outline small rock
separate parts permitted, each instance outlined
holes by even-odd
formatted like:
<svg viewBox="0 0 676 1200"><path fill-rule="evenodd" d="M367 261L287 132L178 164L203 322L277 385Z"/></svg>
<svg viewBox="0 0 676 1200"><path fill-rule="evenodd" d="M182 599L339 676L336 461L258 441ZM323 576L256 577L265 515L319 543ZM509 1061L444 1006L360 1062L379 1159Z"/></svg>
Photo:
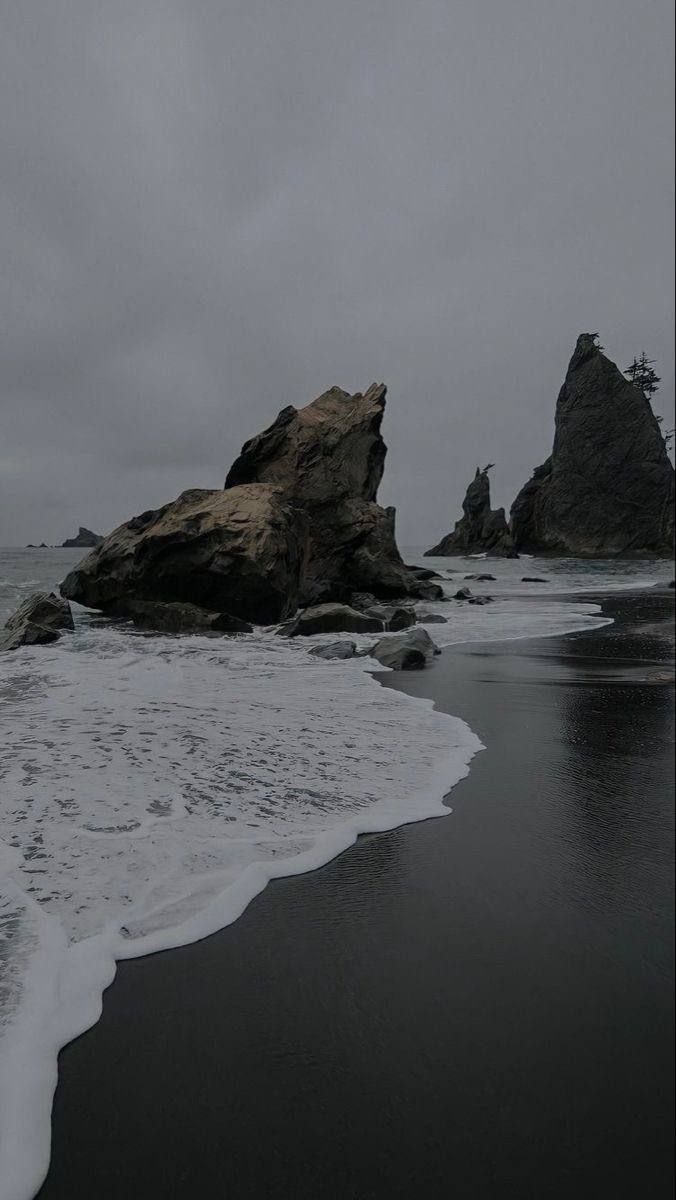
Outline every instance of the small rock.
<svg viewBox="0 0 676 1200"><path fill-rule="evenodd" d="M487 596L478 595L476 596L471 596L468 600L468 604L482 606L493 602L493 597Z"/></svg>
<svg viewBox="0 0 676 1200"><path fill-rule="evenodd" d="M35 593L26 600L7 621L3 630L0 634L0 650L11 650L23 645L45 644L59 639L61 629L73 631L74 625L70 604L51 593Z"/></svg>
<svg viewBox="0 0 676 1200"><path fill-rule="evenodd" d="M448 623L448 619L440 614L424 612L418 612L418 621L420 624L441 623Z"/></svg>
<svg viewBox="0 0 676 1200"><path fill-rule="evenodd" d="M472 594L469 588L464 587L458 590L455 594L453 598L456 600L468 600L471 598Z"/></svg>
<svg viewBox="0 0 676 1200"><path fill-rule="evenodd" d="M329 660L334 659L348 659L356 656L356 643L348 640L343 640L311 648L309 652L312 655L320 658Z"/></svg>
<svg viewBox="0 0 676 1200"><path fill-rule="evenodd" d="M375 605L365 610L366 615L374 617L382 621L385 628L390 631L399 631L410 627L416 623L416 616L414 611L407 607Z"/></svg>
<svg viewBox="0 0 676 1200"><path fill-rule="evenodd" d="M342 632L364 632L381 631L385 628L383 621L343 604L328 603L304 609L296 618L279 629L278 632L290 637L299 636L307 636L319 633Z"/></svg>
<svg viewBox="0 0 676 1200"><path fill-rule="evenodd" d="M522 577L522 582L535 583L546 583L550 581L544 578L536 577Z"/></svg>
<svg viewBox="0 0 676 1200"><path fill-rule="evenodd" d="M423 669L433 658L435 654L441 653L427 632L420 627L401 634L381 639L368 653L382 665L397 670Z"/></svg>

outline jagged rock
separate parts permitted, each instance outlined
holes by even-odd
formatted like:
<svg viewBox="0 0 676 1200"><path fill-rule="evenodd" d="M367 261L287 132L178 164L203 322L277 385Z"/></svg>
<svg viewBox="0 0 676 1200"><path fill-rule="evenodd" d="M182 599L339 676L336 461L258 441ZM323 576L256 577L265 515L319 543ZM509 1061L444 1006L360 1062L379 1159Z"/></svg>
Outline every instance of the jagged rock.
<svg viewBox="0 0 676 1200"><path fill-rule="evenodd" d="M273 483L308 519L307 554L300 593L300 604L347 598L346 590L371 592L379 599L398 598L407 595L424 598L419 589L425 585L404 564L397 549L394 530L395 509L379 507L376 500L387 450L380 431L385 407L386 385L374 384L364 393L351 395L334 386L303 409L286 407L267 430L248 441L225 479L226 490L242 484Z"/></svg>
<svg viewBox="0 0 676 1200"><path fill-rule="evenodd" d="M458 600L467 600L471 598L472 594L469 588L463 587L457 591L454 595L453 599Z"/></svg>
<svg viewBox="0 0 676 1200"><path fill-rule="evenodd" d="M61 586L62 595L85 605L115 613L125 613L131 601L146 600L185 603L259 623L275 623L296 611L303 563L304 529L302 517L275 486L261 484L222 490L191 489L158 510L147 511L116 529L66 577Z"/></svg>
<svg viewBox="0 0 676 1200"><path fill-rule="evenodd" d="M468 488L462 506L464 515L456 524L453 532L449 534L424 554L431 556L465 555L488 552L495 555L509 555L514 548L503 508L492 510L490 506L490 485L487 468L481 470L477 467L475 476Z"/></svg>
<svg viewBox="0 0 676 1200"><path fill-rule="evenodd" d="M422 669L432 661L434 655L441 653L425 629L417 628L401 634L381 639L368 653L384 666L397 670Z"/></svg>
<svg viewBox="0 0 676 1200"><path fill-rule="evenodd" d="M225 612L210 611L190 603L132 600L125 603L124 615L129 616L137 628L172 633L190 633L213 632L230 634L252 632L252 625Z"/></svg>
<svg viewBox="0 0 676 1200"><path fill-rule="evenodd" d="M351 658L356 655L356 643L348 640L343 640L320 646L313 647L309 652L311 655L329 660L336 659L343 660Z"/></svg>
<svg viewBox="0 0 676 1200"><path fill-rule="evenodd" d="M282 626L277 632L287 637L308 636L320 633L341 632L363 633L384 630L384 623L381 619L373 617L342 604L328 602L323 604L306 608L296 618Z"/></svg>
<svg viewBox="0 0 676 1200"><path fill-rule="evenodd" d="M674 533L674 473L659 425L648 400L640 389L628 381L596 345L594 335L582 334L578 339L556 406L556 429L552 455L534 473L515 500L511 512L511 525L515 548L530 553L548 553L589 557L646 556L672 556Z"/></svg>
<svg viewBox="0 0 676 1200"><path fill-rule="evenodd" d="M399 631L410 627L416 623L416 614L411 608L376 605L364 610L366 615L375 617L382 621L384 628L390 631Z"/></svg>
<svg viewBox="0 0 676 1200"><path fill-rule="evenodd" d="M7 620L3 629L0 633L0 650L11 650L23 645L29 645L53 642L59 638L62 630L74 630L74 624L70 604L51 593L34 593Z"/></svg>
<svg viewBox="0 0 676 1200"><path fill-rule="evenodd" d="M93 548L101 544L104 540L103 536L99 535L84 527L80 526L77 535L73 538L67 539L62 543L62 547L67 548Z"/></svg>

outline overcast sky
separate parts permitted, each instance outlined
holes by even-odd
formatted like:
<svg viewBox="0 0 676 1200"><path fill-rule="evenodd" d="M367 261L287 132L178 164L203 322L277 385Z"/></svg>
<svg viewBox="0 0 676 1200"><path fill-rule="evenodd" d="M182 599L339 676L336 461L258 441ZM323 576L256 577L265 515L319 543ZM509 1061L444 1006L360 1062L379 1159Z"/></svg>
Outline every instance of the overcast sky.
<svg viewBox="0 0 676 1200"><path fill-rule="evenodd" d="M384 433L390 450L380 500L397 505L399 543L430 543L451 528L475 465L494 460L494 502L506 505L551 446L555 400L578 332L598 329L609 354L623 365L644 348L656 359L664 382L655 407L668 412L673 399L671 4L662 0L107 0L0 0L0 413L0 544L64 540L82 523L104 533L138 511L164 503L188 486L219 486L242 443L290 403L302 406L333 383L354 392L383 379L389 387Z"/></svg>

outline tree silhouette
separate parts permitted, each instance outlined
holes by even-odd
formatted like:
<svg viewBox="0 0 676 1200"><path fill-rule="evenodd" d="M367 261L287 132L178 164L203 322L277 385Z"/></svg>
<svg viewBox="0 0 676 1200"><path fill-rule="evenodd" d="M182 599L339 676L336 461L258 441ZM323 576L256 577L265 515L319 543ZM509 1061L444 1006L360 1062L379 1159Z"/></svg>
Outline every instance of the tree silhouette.
<svg viewBox="0 0 676 1200"><path fill-rule="evenodd" d="M653 368L657 360L650 360L644 350L639 357L635 357L631 365L624 372L629 381L640 390L648 401L657 391L661 380ZM676 431L672 430L662 431L662 433L666 446L670 447ZM661 415L656 415L657 422L661 427L664 419Z"/></svg>

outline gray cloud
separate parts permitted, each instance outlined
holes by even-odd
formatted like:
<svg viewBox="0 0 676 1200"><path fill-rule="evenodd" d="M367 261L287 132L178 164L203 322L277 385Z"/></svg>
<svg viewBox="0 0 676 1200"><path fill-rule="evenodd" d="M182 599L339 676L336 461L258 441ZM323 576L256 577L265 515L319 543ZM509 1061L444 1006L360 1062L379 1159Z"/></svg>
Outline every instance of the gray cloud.
<svg viewBox="0 0 676 1200"><path fill-rule="evenodd" d="M2 356L0 363L0 544L61 540L80 523L105 531L135 512L164 502L187 485L219 486L241 443L289 403L304 404L333 382L355 391L380 378L390 385L385 431L390 450L381 499L398 506L400 542L431 542L450 526L476 462L494 460L494 500L505 505L551 444L554 401L577 333L594 328L622 366L644 347L658 362L663 381L656 408L673 410L671 14L664 0L485 0L418 0L285 0L137 0L111 5L84 0L0 1L0 213Z"/></svg>

